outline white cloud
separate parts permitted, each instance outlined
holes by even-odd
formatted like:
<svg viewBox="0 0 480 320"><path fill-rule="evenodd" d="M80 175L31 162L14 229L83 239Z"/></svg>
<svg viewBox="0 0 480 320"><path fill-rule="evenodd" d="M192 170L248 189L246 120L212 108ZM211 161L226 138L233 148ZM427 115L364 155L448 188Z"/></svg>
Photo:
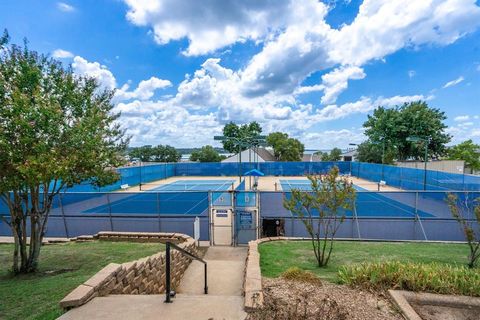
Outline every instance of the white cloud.
<svg viewBox="0 0 480 320"><path fill-rule="evenodd" d="M477 123L466 122L468 123L459 123L458 125L450 126L446 129L446 132L452 135L452 140L449 144L457 144L470 139L477 143L480 143L480 125L477 121Z"/></svg>
<svg viewBox="0 0 480 320"><path fill-rule="evenodd" d="M242 76L245 93L249 95L261 95L269 92L288 93L293 91L311 74L332 67L354 65L359 67L373 60L381 60L386 56L403 48L418 47L425 45L447 45L464 35L476 29L480 24L480 8L471 0L423 1L385 1L367 0L362 3L358 14L354 21L338 30L331 28L325 21L320 9L314 15L315 23L308 19L297 21L297 25L289 26L279 35L266 43L261 52L253 57L243 72Z"/></svg>
<svg viewBox="0 0 480 320"><path fill-rule="evenodd" d="M346 103L339 106L335 105L330 105L318 110L316 114L313 116L314 122L319 122L330 121L347 117L354 114L363 113L367 113L373 110L379 106L390 107L403 104L404 103L422 100L428 100L428 97L421 95L413 95L411 96L395 96L387 98L380 97L374 100L368 97L361 97L358 101Z"/></svg>
<svg viewBox="0 0 480 320"><path fill-rule="evenodd" d="M75 56L73 60L72 66L75 73L79 75L85 75L96 78L100 85L106 88L111 90L116 88L116 80L112 73L106 66L102 65L97 62L90 62L83 58L79 56Z"/></svg>
<svg viewBox="0 0 480 320"><path fill-rule="evenodd" d="M129 91L130 85L127 83L119 88L117 88L117 82L113 74L107 67L96 62L90 62L80 56L76 56L72 64L73 69L76 74L94 77L102 87L112 90L113 89L117 89L115 95L114 100L117 102L134 99L145 100L150 99L154 95L156 90L169 87L173 84L168 80L160 79L156 77L152 77L149 79L140 81L136 89L132 91Z"/></svg>
<svg viewBox="0 0 480 320"><path fill-rule="evenodd" d="M249 40L261 41L287 25L290 21L296 19L297 4L292 1L278 0L248 1L224 0L213 0L208 2L180 0L124 0L129 8L127 15L127 19L136 25L151 27L155 41L160 44L165 44L171 41L188 38L189 42L188 48L183 53L187 55L196 55L205 54L235 43ZM314 0L298 0L300 6L309 2L313 4Z"/></svg>
<svg viewBox="0 0 480 320"><path fill-rule="evenodd" d="M71 58L74 56L72 52L61 49L57 49L53 51L52 56L55 58L62 59Z"/></svg>
<svg viewBox="0 0 480 320"><path fill-rule="evenodd" d="M73 7L73 6L63 2L57 2L57 8L62 11L65 12L71 12L75 11L75 7Z"/></svg>
<svg viewBox="0 0 480 320"><path fill-rule="evenodd" d="M364 0L353 22L335 30L325 21L329 8L324 3L316 0L273 0L253 1L213 0L208 2L180 0L124 0L129 8L126 19L137 25L150 27L157 43L162 44L181 39L188 39L188 46L183 53L187 55L197 55L206 54L239 42L253 41L263 47L242 69L234 71L240 80L241 94L247 97L255 97L273 94L282 95L300 94L324 89L323 103L333 103L341 92L347 88L349 79L363 79L365 75L362 70L352 74L352 78L343 78L323 86L302 87L302 82L313 74L329 69L349 71L373 60L380 60L403 48L416 48L426 45L447 45L480 27L480 9L473 0L390 1Z"/></svg>
<svg viewBox="0 0 480 320"><path fill-rule="evenodd" d="M324 149L331 149L335 147L345 148L351 143L359 144L366 139L362 129L357 129L353 128L349 129L329 130L316 132L309 132L299 137L304 144L308 145L309 148Z"/></svg>
<svg viewBox="0 0 480 320"><path fill-rule="evenodd" d="M171 86L173 84L169 80L165 80L154 77L149 78L151 79L146 80L142 80L134 91L128 91L129 85L127 84L123 85L116 93L115 98L118 100L124 100L135 99L146 100L151 98L154 94L157 89L161 89L166 88Z"/></svg>
<svg viewBox="0 0 480 320"><path fill-rule="evenodd" d="M287 132L293 136L302 137L316 124L347 117L356 114L366 114L379 105L387 106L426 98L418 95L410 96L381 97L374 99L365 96L356 101L339 105L332 105L319 109L309 104L303 104L296 100L295 95L283 95L269 94L257 97L245 97L242 93L239 84L241 77L239 72L220 66L220 59L207 59L192 76L187 75L178 87L176 94L172 96L164 96L157 100L153 99L154 90L169 86L170 82L153 77L140 83L135 90L129 91L129 85L125 84L121 88L117 88L115 111L121 111L122 115L119 120L122 125L133 138L131 145L167 143L174 143L179 146L195 146L212 143L212 135L221 134L221 129L226 122L233 121L241 123L255 120L260 122L266 133L279 130ZM73 68L76 73L85 74L96 77L103 86L111 88L117 84L114 75L104 66L77 56L74 60ZM361 136L361 132L350 135L345 131L339 131L338 135L344 140L330 139L338 145L345 141L357 141ZM310 144L311 138L319 136L307 136L306 143Z"/></svg>
<svg viewBox="0 0 480 320"><path fill-rule="evenodd" d="M467 121L471 118L470 117L469 115L460 115L462 116L458 116L454 118L454 121L459 122Z"/></svg>
<svg viewBox="0 0 480 320"><path fill-rule="evenodd" d="M364 69L354 66L347 66L345 67L337 68L333 70L333 71L322 76L322 83L325 87L324 94L321 99L321 103L324 104L334 103L341 92L342 92L348 88L348 80L352 79L353 80L363 79L366 75L363 70Z"/></svg>
<svg viewBox="0 0 480 320"><path fill-rule="evenodd" d="M448 82L441 88L445 88L443 89L454 86L462 82L463 80L464 82L464 77L462 76L461 76L456 79Z"/></svg>

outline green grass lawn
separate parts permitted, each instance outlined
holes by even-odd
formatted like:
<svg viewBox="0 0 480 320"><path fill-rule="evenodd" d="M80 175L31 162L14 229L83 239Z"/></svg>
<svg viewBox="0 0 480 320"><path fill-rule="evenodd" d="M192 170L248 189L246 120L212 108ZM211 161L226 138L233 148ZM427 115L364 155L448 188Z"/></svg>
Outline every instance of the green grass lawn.
<svg viewBox="0 0 480 320"><path fill-rule="evenodd" d="M11 267L13 245L0 244L0 319L55 319L63 312L57 304L63 297L76 287L81 284L109 263L122 263L150 255L164 249L164 245L156 243L141 243L97 241L93 242L86 242L46 245L42 247L40 258L39 272L34 274L14 276L10 273ZM71 269L73 270L58 273L61 269Z"/></svg>
<svg viewBox="0 0 480 320"><path fill-rule="evenodd" d="M377 262L391 260L416 262L421 263L429 263L434 262L457 265L465 265L468 252L468 246L464 244L411 243L335 241L334 248L328 267L318 268L310 241L275 241L264 243L259 246L261 270L264 277L277 277L290 267L298 267L302 269L312 271L320 277L329 281L337 282L337 273L339 266L364 262Z"/></svg>

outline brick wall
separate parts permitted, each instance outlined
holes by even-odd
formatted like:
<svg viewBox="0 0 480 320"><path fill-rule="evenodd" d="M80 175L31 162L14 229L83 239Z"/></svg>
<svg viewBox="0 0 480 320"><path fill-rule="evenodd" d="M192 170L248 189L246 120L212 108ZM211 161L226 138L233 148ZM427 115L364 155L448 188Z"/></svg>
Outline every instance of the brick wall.
<svg viewBox="0 0 480 320"><path fill-rule="evenodd" d="M165 292L165 252L159 252L159 253L133 261L120 264L112 263L108 265L101 270L84 283L68 294L60 303L61 308L73 308L81 305L98 296L105 296L109 294L159 294ZM175 250L171 250L171 281L173 290L178 285L186 269L190 263L190 259ZM171 234L163 233L161 234L156 234L158 242L170 241L179 243L178 246L192 253L197 254L197 247L195 242L191 237L181 234ZM145 241L149 242L153 241L153 234L139 233L137 237L135 233L125 233L117 234L111 232L107 233L100 233L96 237L102 240L111 240L118 241L122 238L124 242L128 238L138 241L143 237Z"/></svg>

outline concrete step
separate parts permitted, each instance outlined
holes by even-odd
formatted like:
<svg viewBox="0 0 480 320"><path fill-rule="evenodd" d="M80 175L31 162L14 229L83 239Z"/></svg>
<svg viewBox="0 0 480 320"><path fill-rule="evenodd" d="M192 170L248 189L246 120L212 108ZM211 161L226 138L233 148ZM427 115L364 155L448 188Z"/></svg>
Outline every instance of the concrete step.
<svg viewBox="0 0 480 320"><path fill-rule="evenodd" d="M209 294L213 295L230 296L238 296L242 295L243 287L243 281L245 262L247 251L245 247L240 248L228 247L209 247L203 259L207 262L208 288ZM185 272L178 289L176 289L178 293L185 294L199 295L203 293L204 287L204 265L200 262L193 260Z"/></svg>
<svg viewBox="0 0 480 320"><path fill-rule="evenodd" d="M245 262L247 255L248 247L242 247L220 246L210 246L207 250L204 256L204 260L209 261L214 260L235 261L243 263Z"/></svg>
<svg viewBox="0 0 480 320"><path fill-rule="evenodd" d="M177 294L172 303L164 303L165 295L112 295L104 297L96 297L88 303L78 308L73 309L61 316L59 319L64 320L87 320L102 319L107 320L154 319L182 320L187 319L210 320L233 319L237 320L246 318L246 314L243 310L243 297L239 296L192 295Z"/></svg>

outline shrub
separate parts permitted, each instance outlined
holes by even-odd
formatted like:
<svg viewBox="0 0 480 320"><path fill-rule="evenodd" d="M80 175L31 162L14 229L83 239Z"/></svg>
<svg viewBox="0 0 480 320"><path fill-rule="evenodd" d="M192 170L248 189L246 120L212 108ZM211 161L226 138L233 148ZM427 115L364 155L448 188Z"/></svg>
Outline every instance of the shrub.
<svg viewBox="0 0 480 320"><path fill-rule="evenodd" d="M461 266L453 266L438 264L403 263L396 261L389 262L373 263L366 263L341 267L338 272L338 276L341 282L356 287L361 287L370 290L382 291L389 289L398 289L436 293L445 294L453 294L473 296L480 296L480 272Z"/></svg>
<svg viewBox="0 0 480 320"><path fill-rule="evenodd" d="M304 270L297 267L291 267L286 270L286 271L282 273L282 278L286 279L287 280L291 280L305 282L313 284L317 284L319 285L321 284L321 280L313 273L309 271Z"/></svg>
<svg viewBox="0 0 480 320"><path fill-rule="evenodd" d="M308 176L311 186L311 191L307 192L308 191L292 188L289 198L285 193L283 204L284 208L290 211L294 217L298 217L304 225L306 230L310 237L313 251L319 267L323 267L327 266L333 250L334 238L341 225L345 220L345 213L349 210L353 209L356 197L356 192L352 182L347 178L339 176L339 167L335 166L327 174L316 176Z"/></svg>
<svg viewBox="0 0 480 320"><path fill-rule="evenodd" d="M471 199L468 192L459 198L456 194L449 193L446 200L450 210L453 216L461 226L465 236L470 252L468 258L468 267L473 268L475 267L480 257L480 239L479 235L480 231L480 198Z"/></svg>

